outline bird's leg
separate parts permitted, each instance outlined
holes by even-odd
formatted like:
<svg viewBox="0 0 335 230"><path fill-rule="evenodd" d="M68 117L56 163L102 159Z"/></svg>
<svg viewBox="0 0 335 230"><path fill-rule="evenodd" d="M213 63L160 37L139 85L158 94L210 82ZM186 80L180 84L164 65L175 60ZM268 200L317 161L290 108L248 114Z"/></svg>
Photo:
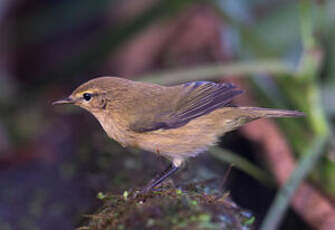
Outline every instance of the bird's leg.
<svg viewBox="0 0 335 230"><path fill-rule="evenodd" d="M142 190L142 192L146 193L147 192L161 183L167 178L176 172L176 171L180 168L171 163L164 171L156 175Z"/></svg>

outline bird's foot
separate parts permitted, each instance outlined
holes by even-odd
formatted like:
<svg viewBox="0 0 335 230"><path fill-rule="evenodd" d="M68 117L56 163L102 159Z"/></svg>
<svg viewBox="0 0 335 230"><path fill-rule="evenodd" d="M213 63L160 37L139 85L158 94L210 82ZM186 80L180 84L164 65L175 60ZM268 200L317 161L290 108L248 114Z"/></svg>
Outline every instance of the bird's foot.
<svg viewBox="0 0 335 230"><path fill-rule="evenodd" d="M154 187L155 184L153 183L155 182L153 178L148 184L138 190L137 190L133 192L133 196L132 196L134 199L140 197L144 197L150 193L150 192L155 190Z"/></svg>
<svg viewBox="0 0 335 230"><path fill-rule="evenodd" d="M132 192L131 198L133 199L137 199L141 198L144 199L149 195L152 190L146 188L146 185L145 187L138 189L140 190L134 190L136 191Z"/></svg>
<svg viewBox="0 0 335 230"><path fill-rule="evenodd" d="M133 194L133 197L136 198L142 195L143 196L147 195L150 192L156 187L160 185L164 180L173 174L178 170L178 167L177 167L172 164L168 166L168 168L161 173L157 174L153 179L149 181L150 182L139 191L135 191Z"/></svg>

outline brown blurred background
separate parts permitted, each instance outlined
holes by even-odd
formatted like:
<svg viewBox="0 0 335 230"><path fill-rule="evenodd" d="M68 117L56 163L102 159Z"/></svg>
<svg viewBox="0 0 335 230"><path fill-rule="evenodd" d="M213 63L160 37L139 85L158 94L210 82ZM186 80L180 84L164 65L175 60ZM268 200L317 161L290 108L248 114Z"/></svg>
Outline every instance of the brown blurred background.
<svg viewBox="0 0 335 230"><path fill-rule="evenodd" d="M261 223L273 199L278 187L286 181L296 164L296 160L310 150L315 138L328 136L334 124L335 74L335 30L333 25L335 20L335 1L311 1L261 0L253 1L231 0L123 0L69 0L1 0L0 7L0 229L71 229L83 223L84 215L96 209L100 204L96 197L96 193L109 191L120 193L129 188L142 185L156 172L164 168L167 162L150 154L129 149L123 149L113 141L109 140L93 117L80 109L69 107L55 108L50 105L51 101L67 95L78 85L96 76L109 75L168 84L196 80L218 80L232 81L249 91L235 103L300 110L307 114L307 119L256 122L223 138L220 146L231 151L233 156L238 156L248 160L252 167L241 162L233 169L224 185L224 190L229 191L234 201L240 206L251 211L256 218L256 227ZM328 141L319 151L323 152L323 156L306 181L299 189L293 201L292 207L285 217L280 229L332 229L335 217L335 152ZM222 179L232 160L219 158L217 151L194 159L181 173L174 177L176 183L189 183L214 178ZM313 213L308 212L306 207L313 207Z"/></svg>

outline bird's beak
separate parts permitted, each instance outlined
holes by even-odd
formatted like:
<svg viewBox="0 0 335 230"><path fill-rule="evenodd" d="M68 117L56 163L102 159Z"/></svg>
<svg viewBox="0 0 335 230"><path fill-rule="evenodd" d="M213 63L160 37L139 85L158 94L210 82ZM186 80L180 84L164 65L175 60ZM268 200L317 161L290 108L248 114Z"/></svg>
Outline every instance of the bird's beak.
<svg viewBox="0 0 335 230"><path fill-rule="evenodd" d="M68 97L66 98L52 102L52 105L69 104L71 104L75 103L75 99L74 101L71 97Z"/></svg>

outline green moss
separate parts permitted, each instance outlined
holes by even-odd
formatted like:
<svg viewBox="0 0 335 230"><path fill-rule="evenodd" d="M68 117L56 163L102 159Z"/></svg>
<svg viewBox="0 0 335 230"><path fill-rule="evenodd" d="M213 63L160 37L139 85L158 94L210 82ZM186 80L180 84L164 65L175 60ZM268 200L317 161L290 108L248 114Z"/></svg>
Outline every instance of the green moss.
<svg viewBox="0 0 335 230"><path fill-rule="evenodd" d="M98 197L96 198L102 200L106 198L106 195L101 192L99 192L96 197Z"/></svg>
<svg viewBox="0 0 335 230"><path fill-rule="evenodd" d="M255 217L254 216L248 219L243 223L246 225L252 225L255 221Z"/></svg>
<svg viewBox="0 0 335 230"><path fill-rule="evenodd" d="M129 230L136 229L184 230L192 229L197 230L232 229L251 229L254 220L252 216L243 214L248 212L239 208L229 199L227 194L219 195L210 195L194 190L186 190L176 189L169 185L164 185L159 192L154 191L144 195L139 195L135 198L132 198L132 193L128 192L121 195L104 194L102 208L94 214L88 216L87 225L78 229L98 230L113 229L121 230L125 229Z"/></svg>

